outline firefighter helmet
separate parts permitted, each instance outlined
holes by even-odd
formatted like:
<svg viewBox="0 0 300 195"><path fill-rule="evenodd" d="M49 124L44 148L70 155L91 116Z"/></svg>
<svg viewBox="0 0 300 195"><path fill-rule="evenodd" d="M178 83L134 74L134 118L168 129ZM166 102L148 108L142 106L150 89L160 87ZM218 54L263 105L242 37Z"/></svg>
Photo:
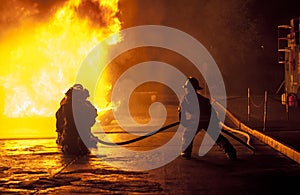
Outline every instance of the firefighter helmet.
<svg viewBox="0 0 300 195"><path fill-rule="evenodd" d="M200 86L199 85L199 81L194 77L190 77L192 76L188 77L188 78L183 87L183 88L187 88L188 87L188 83L190 83L195 90L199 90L204 89Z"/></svg>

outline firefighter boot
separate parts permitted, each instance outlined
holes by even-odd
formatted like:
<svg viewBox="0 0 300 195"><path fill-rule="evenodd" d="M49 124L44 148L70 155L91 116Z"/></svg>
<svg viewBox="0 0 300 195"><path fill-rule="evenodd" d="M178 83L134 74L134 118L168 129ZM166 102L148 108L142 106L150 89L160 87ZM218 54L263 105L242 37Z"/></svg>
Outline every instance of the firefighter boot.
<svg viewBox="0 0 300 195"><path fill-rule="evenodd" d="M181 153L181 156L187 159L191 159L192 147L193 147L193 143L194 142L190 143L188 147Z"/></svg>
<svg viewBox="0 0 300 195"><path fill-rule="evenodd" d="M233 145L228 141L229 140L222 135L219 135L219 136L216 142L219 147L222 148L226 155L230 160L236 160L237 157L235 147L234 149Z"/></svg>

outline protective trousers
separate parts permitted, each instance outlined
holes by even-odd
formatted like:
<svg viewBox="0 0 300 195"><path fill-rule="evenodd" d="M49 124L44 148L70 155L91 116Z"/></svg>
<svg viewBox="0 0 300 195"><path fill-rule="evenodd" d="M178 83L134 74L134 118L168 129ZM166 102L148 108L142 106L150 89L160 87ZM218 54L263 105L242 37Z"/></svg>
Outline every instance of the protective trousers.
<svg viewBox="0 0 300 195"><path fill-rule="evenodd" d="M235 160L236 158L236 151L233 146L226 137L225 137L221 134L220 134L217 139L216 142L217 145L224 151L228 158ZM182 146L182 150L184 154L188 157L190 157L192 152L193 144L194 140L196 135L194 135L191 139L191 134L188 128L187 128L184 133L183 135ZM197 134L199 130L195 133ZM205 128L204 130L206 130Z"/></svg>

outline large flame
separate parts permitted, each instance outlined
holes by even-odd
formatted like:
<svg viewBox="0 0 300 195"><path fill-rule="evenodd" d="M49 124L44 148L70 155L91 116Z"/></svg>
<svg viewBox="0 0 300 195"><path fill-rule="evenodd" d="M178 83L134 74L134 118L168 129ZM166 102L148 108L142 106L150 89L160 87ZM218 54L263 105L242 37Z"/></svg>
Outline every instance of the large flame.
<svg viewBox="0 0 300 195"><path fill-rule="evenodd" d="M14 9L23 11L17 22L18 26L7 25L7 31L0 30L0 63L1 67L0 74L0 79L2 86L0 97L2 102L0 104L5 108L0 108L4 116L16 118L25 117L34 117L38 116L49 117L53 116L65 91L74 83L77 71L80 65L89 52L104 38L114 33L118 32L121 28L121 24L117 16L118 8L118 0L71 0L52 5L47 14L38 14L40 11L38 5L32 3L31 9L27 9L21 0L14 0L12 5L18 7ZM13 16L19 12L6 13L1 18L6 17L6 20L13 20ZM105 93L102 98L104 100ZM44 16L39 18L37 16Z"/></svg>

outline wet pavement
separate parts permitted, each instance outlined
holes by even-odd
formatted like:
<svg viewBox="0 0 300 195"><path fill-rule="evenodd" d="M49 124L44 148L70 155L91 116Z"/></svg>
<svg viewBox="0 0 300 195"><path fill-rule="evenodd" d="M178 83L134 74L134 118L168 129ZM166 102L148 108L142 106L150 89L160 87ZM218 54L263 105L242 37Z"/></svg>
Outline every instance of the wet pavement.
<svg viewBox="0 0 300 195"><path fill-rule="evenodd" d="M205 156L199 156L198 152L204 133L200 132L196 137L191 160L179 156L165 165L152 170L138 171L120 169L114 165L130 162L134 165L136 159L142 156L134 156L124 157L112 146L99 145L101 155L97 156L93 155L76 157L62 155L56 145L54 139L10 140L0 140L1 155L0 168L0 194L291 194L299 191L300 171L299 164L252 136L250 143L255 149L254 153L232 138L228 137L237 150L238 159L234 161L227 159L222 150L215 145ZM126 145L127 150L144 151L158 148L173 137L178 128L174 127L166 131L134 144ZM263 132L277 133L282 138L287 135L283 123L276 125L277 120L271 120L271 113L266 131L261 130L261 120L253 120L260 115L253 114L251 121L245 122ZM243 101L236 99L234 104L229 103L227 107L243 121L247 115L243 108ZM107 134L114 140L127 140L128 136L116 125L106 127L111 131ZM177 117L175 113L169 117L167 123L176 122ZM146 157L150 162L158 160L155 155ZM176 105L168 110L177 110ZM292 141L287 137L287 142L292 145ZM297 128L287 131L297 132ZM295 141L300 137L293 135ZM297 125L296 115L293 120ZM290 120L294 117L291 111ZM246 139L241 135L237 134L242 139ZM168 148L172 151L172 145ZM274 131L271 124L274 124ZM102 138L102 134L97 135Z"/></svg>
<svg viewBox="0 0 300 195"><path fill-rule="evenodd" d="M283 193L287 194L297 190L300 176L300 168L298 164L272 149L268 146L254 139L250 142L256 149L256 153L252 152L234 140L230 140L236 147L238 154L238 160L234 161L228 160L224 154L218 147L214 146L208 154L202 157L197 155L199 145L204 133L199 133L196 138L196 143L193 153L192 159L186 159L182 157L178 157L174 160L166 165L156 169L147 171L138 171L122 170L109 164L107 160L114 160L108 156L105 155L98 157L92 155L79 157L69 156L64 156L58 152L54 143L55 139L41 140L38 145L32 141L17 152L15 151L10 151L10 147L6 147L9 152L1 155L0 176L1 174L0 189L0 194L121 194L273 194ZM5 144L13 147L20 144L25 146L24 140L18 140L13 143L5 142ZM146 148L154 141L150 139L145 141L139 146ZM165 136L169 133L161 133ZM113 159L116 161L120 161L120 159ZM108 150L108 148L102 150Z"/></svg>
<svg viewBox="0 0 300 195"><path fill-rule="evenodd" d="M60 153L55 143L55 139L41 139L37 140L4 140L0 141L2 151L0 169L0 194L79 194L112 194L141 193L145 192L149 193L162 192L161 184L155 181L150 181L148 172L140 172L121 170L108 165L105 161L106 156L96 157L92 155L86 156L65 156Z"/></svg>

